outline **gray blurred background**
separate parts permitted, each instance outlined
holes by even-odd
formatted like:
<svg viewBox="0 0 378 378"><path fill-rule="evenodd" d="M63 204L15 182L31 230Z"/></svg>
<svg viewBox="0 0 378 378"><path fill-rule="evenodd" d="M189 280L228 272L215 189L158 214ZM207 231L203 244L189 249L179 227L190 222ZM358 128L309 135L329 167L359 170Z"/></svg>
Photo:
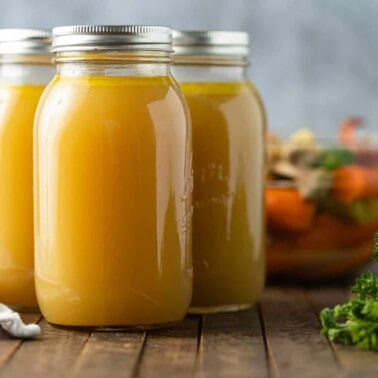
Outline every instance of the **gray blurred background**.
<svg viewBox="0 0 378 378"><path fill-rule="evenodd" d="M0 0L0 27L52 27L58 25L98 23L107 24L161 24L184 29L211 29L244 30L250 32L252 45L250 76L261 91L267 110L270 127L287 133L299 127L307 126L326 136L335 132L340 121L348 115L363 115L373 131L378 132L378 1L368 0L154 0Z"/></svg>

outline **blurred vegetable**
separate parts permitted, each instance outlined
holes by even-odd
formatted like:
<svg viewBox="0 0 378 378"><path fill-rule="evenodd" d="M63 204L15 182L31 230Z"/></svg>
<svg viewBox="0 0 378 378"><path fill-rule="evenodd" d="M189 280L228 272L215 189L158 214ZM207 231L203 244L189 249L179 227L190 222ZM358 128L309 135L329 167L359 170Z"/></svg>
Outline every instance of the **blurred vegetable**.
<svg viewBox="0 0 378 378"><path fill-rule="evenodd" d="M351 151L346 149L338 148L340 149L334 149L326 150L321 154L319 164L320 168L323 168L331 171L343 166L355 163L356 162L356 158L355 154Z"/></svg>
<svg viewBox="0 0 378 378"><path fill-rule="evenodd" d="M374 139L366 134L361 134L357 131L364 123L363 118L351 117L342 122L338 139L331 144L324 139L318 138L310 129L300 129L284 140L277 135L268 135L268 188L266 194L267 221L269 238L267 260L269 273L273 278L285 279L289 277L305 281L312 281L345 276L368 262L371 252L368 246L371 234L378 230L378 149Z"/></svg>
<svg viewBox="0 0 378 378"><path fill-rule="evenodd" d="M378 218L378 198L373 197L367 198L358 199L350 203L344 203L336 201L331 198L326 198L319 203L319 209L324 212L346 219L356 222L359 224L365 224L369 223Z"/></svg>
<svg viewBox="0 0 378 378"><path fill-rule="evenodd" d="M342 202L349 203L359 198L374 196L378 196L378 168L366 168L356 165L348 166L336 169L333 174L333 183L332 196Z"/></svg>
<svg viewBox="0 0 378 378"><path fill-rule="evenodd" d="M320 200L326 196L331 188L333 183L333 178L331 173L323 169L313 169L311 170L301 170L296 178L297 187L300 194L304 199Z"/></svg>
<svg viewBox="0 0 378 378"><path fill-rule="evenodd" d="M314 148L316 145L316 139L314 134L311 130L306 128L303 128L298 130L293 134L292 134L289 140L289 143L295 145L297 149L298 148L303 149L307 149Z"/></svg>
<svg viewBox="0 0 378 378"><path fill-rule="evenodd" d="M292 231L294 232L306 230L310 228L315 214L315 207L314 203L304 200L295 188L268 188L266 191L266 211L268 223L270 228L282 231Z"/></svg>

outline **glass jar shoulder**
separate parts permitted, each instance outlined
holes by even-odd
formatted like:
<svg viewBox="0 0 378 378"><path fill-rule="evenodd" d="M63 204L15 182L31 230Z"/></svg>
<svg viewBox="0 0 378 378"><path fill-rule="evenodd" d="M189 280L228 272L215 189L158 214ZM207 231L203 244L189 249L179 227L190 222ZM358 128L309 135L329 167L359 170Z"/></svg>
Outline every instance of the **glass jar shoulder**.
<svg viewBox="0 0 378 378"><path fill-rule="evenodd" d="M46 86L41 85L19 84L5 84L0 82L0 100L2 104L9 108L11 106L19 103L30 102L38 102L39 99L45 87Z"/></svg>
<svg viewBox="0 0 378 378"><path fill-rule="evenodd" d="M26 123L32 125L33 121L34 113L38 104L41 94L44 90L44 86L30 85L6 85L0 84L0 128L8 127L12 127L16 121L18 125ZM20 108L22 108L22 112L20 112Z"/></svg>
<svg viewBox="0 0 378 378"><path fill-rule="evenodd" d="M263 104L258 91L252 83L248 81L222 82L181 82L180 86L188 103L193 119L193 114L201 113L208 118L214 119L209 113L221 115L225 122L231 125L246 124L247 119L249 124L260 125L261 130L265 129L265 114Z"/></svg>
<svg viewBox="0 0 378 378"><path fill-rule="evenodd" d="M121 94L127 98L132 97L136 94L143 94L143 96L137 98L141 103L145 103L149 100L163 100L169 91L176 92L176 86L174 80L168 76L142 77L128 77L106 76L69 76L65 77L56 74L47 87L49 100L53 101L60 97L64 94L68 101L89 99L95 100L99 96L106 94L107 97L116 97ZM80 98L76 97L80 94Z"/></svg>
<svg viewBox="0 0 378 378"><path fill-rule="evenodd" d="M253 93L253 86L247 81L198 81L192 80L190 81L181 81L180 86L183 91L186 95L223 96L236 96L242 94L249 94Z"/></svg>
<svg viewBox="0 0 378 378"><path fill-rule="evenodd" d="M185 109L183 101L172 78L168 76L146 77L115 77L97 76L64 77L57 75L48 86L41 101L37 118L39 122L44 122L53 118L55 122L61 119L67 125L71 119L87 119L95 123L111 120L115 122L128 122L132 119L149 121L153 123L158 122L164 111L166 120L185 117Z"/></svg>
<svg viewBox="0 0 378 378"><path fill-rule="evenodd" d="M258 103L261 108L262 106L262 102L259 93L254 84L247 80L245 81L238 81L232 82L228 81L208 82L197 82L193 81L189 82L181 82L180 86L186 97L201 97L204 101L207 97L209 100L216 99L221 102L231 101L229 100L238 101L248 101L252 103Z"/></svg>

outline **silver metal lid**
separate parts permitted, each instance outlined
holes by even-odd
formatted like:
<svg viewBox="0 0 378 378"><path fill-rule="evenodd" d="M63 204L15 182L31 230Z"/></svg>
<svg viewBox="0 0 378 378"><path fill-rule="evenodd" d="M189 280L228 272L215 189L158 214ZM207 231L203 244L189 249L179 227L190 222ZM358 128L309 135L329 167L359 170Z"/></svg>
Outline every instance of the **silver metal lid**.
<svg viewBox="0 0 378 378"><path fill-rule="evenodd" d="M217 57L222 56L248 57L249 53L249 36L247 32L233 31L181 31L173 30L173 47L175 56L213 56Z"/></svg>
<svg viewBox="0 0 378 378"><path fill-rule="evenodd" d="M47 55L51 53L51 42L52 40L50 31L41 29L24 29L13 28L9 29L0 29L0 55Z"/></svg>
<svg viewBox="0 0 378 378"><path fill-rule="evenodd" d="M172 32L170 28L159 26L129 25L80 25L78 26L69 26L57 27L53 29L53 52L84 51L107 50L135 50L172 52Z"/></svg>

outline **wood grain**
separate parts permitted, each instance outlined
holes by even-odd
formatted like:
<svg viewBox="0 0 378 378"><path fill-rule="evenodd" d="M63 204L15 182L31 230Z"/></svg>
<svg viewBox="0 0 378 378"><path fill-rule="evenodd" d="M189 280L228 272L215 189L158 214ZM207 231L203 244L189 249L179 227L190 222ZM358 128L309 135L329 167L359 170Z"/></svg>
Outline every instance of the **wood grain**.
<svg viewBox="0 0 378 378"><path fill-rule="evenodd" d="M265 292L261 305L262 314L270 360L271 375L288 378L307 377L338 377L342 375L332 350L326 338L320 335L320 325L312 304L309 300L304 290L292 288L271 288Z"/></svg>
<svg viewBox="0 0 378 378"><path fill-rule="evenodd" d="M311 288L303 292L308 296L308 297L312 304L317 316L323 308L328 307L334 307L335 305L345 303L348 299L348 293L345 288L335 287L319 287L315 288Z"/></svg>
<svg viewBox="0 0 378 378"><path fill-rule="evenodd" d="M142 378L221 377L268 377L299 378L328 377L373 378L378 377L378 353L368 352L330 342L320 334L319 312L322 308L345 302L348 297L346 289L336 287L310 288L270 287L265 291L260 307L260 314L257 308L242 312L189 317L176 327L146 332L100 332L76 331L54 327L41 320L42 336L34 341L23 341L11 338L0 330L0 377L10 378L19 377L57 378L64 377L138 377ZM24 314L25 322L37 322L40 318L39 314Z"/></svg>
<svg viewBox="0 0 378 378"><path fill-rule="evenodd" d="M268 376L266 353L262 329L259 320L259 315L256 307L249 310L234 313L214 314L204 316L202 328L196 374L199 377L227 377L240 378L238 377L264 378Z"/></svg>
<svg viewBox="0 0 378 378"><path fill-rule="evenodd" d="M75 361L80 351L88 339L89 333L86 331L73 331L54 327L50 325L43 319L40 323L42 330L42 335L38 338L34 340L24 341L10 358L7 364L2 367L0 371L0 377L39 377L58 378L66 376L67 372Z"/></svg>
<svg viewBox="0 0 378 378"><path fill-rule="evenodd" d="M148 332L139 368L136 372L137 377L177 378L192 377L194 372L197 352L199 317L189 317L183 321L180 325L169 329L152 331Z"/></svg>
<svg viewBox="0 0 378 378"><path fill-rule="evenodd" d="M336 343L332 343L333 349L341 369L346 377L367 378L374 377L378 377L378 353L361 350L350 346L346 346ZM324 307L332 307L338 304L344 303L349 299L347 291L345 289L335 288L324 288L322 289L310 290L309 295L313 303L317 316Z"/></svg>
<svg viewBox="0 0 378 378"><path fill-rule="evenodd" d="M0 368L10 359L13 354L21 344L22 340L12 338L4 331L0 327ZM23 320L26 324L31 323L37 323L41 319L41 315L37 313L26 313L24 314L20 314Z"/></svg>
<svg viewBox="0 0 378 378"><path fill-rule="evenodd" d="M117 332L113 333L105 332L93 332L83 348L77 361L69 376L82 378L125 377L133 377L139 361L139 357L143 348L145 336L145 332Z"/></svg>

